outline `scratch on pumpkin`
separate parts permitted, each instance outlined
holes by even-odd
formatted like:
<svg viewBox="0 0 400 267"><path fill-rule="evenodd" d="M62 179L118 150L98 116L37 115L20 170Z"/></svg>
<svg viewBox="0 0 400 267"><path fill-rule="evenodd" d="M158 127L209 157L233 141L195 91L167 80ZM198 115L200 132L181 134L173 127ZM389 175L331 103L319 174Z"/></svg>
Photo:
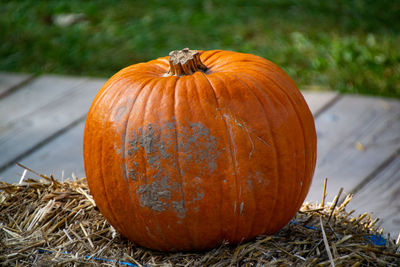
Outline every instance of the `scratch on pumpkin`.
<svg viewBox="0 0 400 267"><path fill-rule="evenodd" d="M242 215L243 210L244 206L244 202L241 202L240 207L240 215Z"/></svg>
<svg viewBox="0 0 400 267"><path fill-rule="evenodd" d="M249 153L249 159L251 158L254 151L255 146L254 145L253 139L252 139L250 134L248 130L248 128L245 122L241 120L240 119L240 123L237 118L230 114L224 114L224 117L229 120L232 121L239 127L245 131L251 144L251 149Z"/></svg>
<svg viewBox="0 0 400 267"><path fill-rule="evenodd" d="M257 135L257 139L258 139L268 147L270 147L272 146L265 141L265 140L258 136Z"/></svg>

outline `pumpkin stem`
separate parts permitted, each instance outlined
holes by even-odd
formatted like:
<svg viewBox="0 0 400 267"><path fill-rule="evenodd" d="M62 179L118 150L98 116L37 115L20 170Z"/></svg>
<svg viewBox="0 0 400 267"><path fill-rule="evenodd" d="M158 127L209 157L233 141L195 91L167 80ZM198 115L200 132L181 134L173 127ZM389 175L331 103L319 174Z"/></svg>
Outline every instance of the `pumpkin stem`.
<svg viewBox="0 0 400 267"><path fill-rule="evenodd" d="M185 48L181 50L176 50L169 53L169 60L170 68L168 72L168 76L179 76L190 75L197 71L201 71L206 72L207 68L201 61L199 52L195 50L189 50L189 48Z"/></svg>

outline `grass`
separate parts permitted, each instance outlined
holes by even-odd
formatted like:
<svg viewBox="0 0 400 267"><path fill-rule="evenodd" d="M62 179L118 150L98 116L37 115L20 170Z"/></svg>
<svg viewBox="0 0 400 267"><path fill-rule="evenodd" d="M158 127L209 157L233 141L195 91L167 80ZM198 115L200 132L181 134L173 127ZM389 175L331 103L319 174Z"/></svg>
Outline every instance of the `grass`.
<svg viewBox="0 0 400 267"><path fill-rule="evenodd" d="M389 0L374 1L370 0L346 0L329 1L305 0L300 2L295 0L245 1L212 1L208 0L166 1L77 1L71 0L49 1L20 0L16 1L2 1L0 12L0 70L35 73L54 73L108 77L125 66L167 55L169 51L189 47L193 49L224 49L256 54L266 58L281 66L296 82L300 88L316 88L400 98L400 2ZM53 23L55 15L66 13L85 13L87 20L62 28Z"/></svg>

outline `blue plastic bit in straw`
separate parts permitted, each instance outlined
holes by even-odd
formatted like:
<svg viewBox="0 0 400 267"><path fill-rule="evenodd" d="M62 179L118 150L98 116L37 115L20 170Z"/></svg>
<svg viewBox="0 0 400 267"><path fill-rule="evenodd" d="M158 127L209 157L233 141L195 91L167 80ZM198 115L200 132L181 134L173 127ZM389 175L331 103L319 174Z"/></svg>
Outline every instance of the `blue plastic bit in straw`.
<svg viewBox="0 0 400 267"><path fill-rule="evenodd" d="M381 235L365 235L364 237L368 242L369 243L378 246L385 246L386 244L386 239Z"/></svg>
<svg viewBox="0 0 400 267"><path fill-rule="evenodd" d="M94 260L101 261L105 262L114 263L121 265L136 267L139 265L128 262L117 260L109 259L98 257L84 256L83 258L87 260ZM53 251L41 249L38 249L38 252L41 253L47 253L52 254L53 252ZM63 254L71 254L68 252L60 252Z"/></svg>
<svg viewBox="0 0 400 267"><path fill-rule="evenodd" d="M300 225L303 227L308 228L306 229L319 230L317 228L312 226L306 225ZM299 223L297 221L293 220L289 221L295 225L299 225Z"/></svg>
<svg viewBox="0 0 400 267"><path fill-rule="evenodd" d="M385 246L386 244L386 239L381 235L364 235L364 237L370 245L371 244L378 246ZM314 230L320 230L312 226L305 225L301 225L303 227ZM294 220L289 221L295 225L300 225L298 222Z"/></svg>

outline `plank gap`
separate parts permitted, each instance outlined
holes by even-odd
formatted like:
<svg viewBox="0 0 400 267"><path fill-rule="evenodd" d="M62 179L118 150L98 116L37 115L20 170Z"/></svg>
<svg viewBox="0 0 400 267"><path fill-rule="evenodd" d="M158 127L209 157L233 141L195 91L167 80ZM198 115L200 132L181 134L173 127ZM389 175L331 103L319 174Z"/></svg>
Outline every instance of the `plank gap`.
<svg viewBox="0 0 400 267"><path fill-rule="evenodd" d="M355 194L359 192L361 190L369 183L373 180L386 168L394 161L396 160L397 156L399 156L400 154L400 149L399 149L396 151L380 165L374 170L364 179L357 185L351 190L351 194ZM342 202L344 199L343 197Z"/></svg>
<svg viewBox="0 0 400 267"><path fill-rule="evenodd" d="M338 94L332 98L329 102L325 103L325 105L316 111L314 115L314 119L317 119L319 116L321 114L326 110L328 109L341 99L344 96L340 94Z"/></svg>
<svg viewBox="0 0 400 267"><path fill-rule="evenodd" d="M5 89L3 87L3 90L0 90L0 99L1 99L18 90L19 89L32 82L37 76L29 74L28 73L27 77L21 78L21 80L15 84Z"/></svg>
<svg viewBox="0 0 400 267"><path fill-rule="evenodd" d="M61 76L50 76L46 75L38 78L28 85L23 87L14 93L5 98L0 100L0 149L2 152L0 159L0 169L10 165L10 163L49 138L62 132L64 128L74 124L85 116L95 95L104 83L104 80L99 80L84 78L73 78Z"/></svg>
<svg viewBox="0 0 400 267"><path fill-rule="evenodd" d="M72 122L41 141L25 151L24 153L10 160L2 166L0 166L0 172L2 172L16 163L22 160L30 155L40 148L46 145L53 140L66 132L71 128L86 120L86 113L85 115Z"/></svg>

